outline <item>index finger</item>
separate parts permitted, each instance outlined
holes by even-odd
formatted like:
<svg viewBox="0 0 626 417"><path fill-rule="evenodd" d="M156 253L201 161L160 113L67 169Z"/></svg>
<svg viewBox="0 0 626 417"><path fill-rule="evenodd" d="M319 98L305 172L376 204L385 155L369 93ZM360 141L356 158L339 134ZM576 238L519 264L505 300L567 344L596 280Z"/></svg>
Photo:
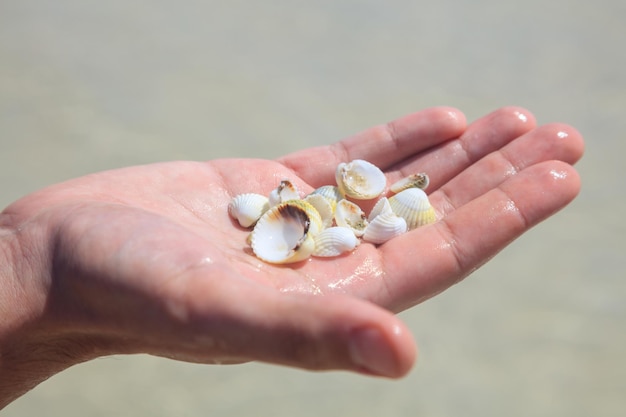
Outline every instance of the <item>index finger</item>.
<svg viewBox="0 0 626 417"><path fill-rule="evenodd" d="M314 187L334 182L335 169L340 162L346 162L356 159L365 159L384 170L431 147L459 136L466 128L466 118L459 110L448 107L435 107L413 113L385 124L373 127L353 136L331 145L318 147L295 152L278 159L280 163L290 168L303 179Z"/></svg>

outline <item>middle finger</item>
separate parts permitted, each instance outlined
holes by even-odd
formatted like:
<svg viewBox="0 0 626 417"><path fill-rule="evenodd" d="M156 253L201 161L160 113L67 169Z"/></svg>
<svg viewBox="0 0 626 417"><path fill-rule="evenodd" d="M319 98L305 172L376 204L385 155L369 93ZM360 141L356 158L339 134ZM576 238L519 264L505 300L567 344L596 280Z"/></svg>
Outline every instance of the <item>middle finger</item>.
<svg viewBox="0 0 626 417"><path fill-rule="evenodd" d="M574 128L562 124L554 123L539 127L521 136L500 149L490 153L433 192L431 199L434 206L444 215L469 202L499 185L507 179L525 168L547 160L560 160L570 164L574 163L581 157L583 148L582 136Z"/></svg>
<svg viewBox="0 0 626 417"><path fill-rule="evenodd" d="M498 149L531 130L535 127L535 119L527 110L517 107L503 107L473 122L460 137L438 145L426 151L410 162L397 165L389 172L390 184L401 178L419 172L426 172L430 178L429 189L434 190L444 184L481 158Z"/></svg>

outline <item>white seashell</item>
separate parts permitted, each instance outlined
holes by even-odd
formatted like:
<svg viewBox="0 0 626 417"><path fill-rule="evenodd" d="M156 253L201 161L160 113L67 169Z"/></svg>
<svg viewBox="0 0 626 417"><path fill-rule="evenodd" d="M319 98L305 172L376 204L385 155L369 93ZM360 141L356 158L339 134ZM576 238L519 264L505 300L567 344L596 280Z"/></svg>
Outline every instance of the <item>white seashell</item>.
<svg viewBox="0 0 626 417"><path fill-rule="evenodd" d="M310 195L321 195L325 197L329 202L334 213L336 206L337 202L343 198L337 186L330 185L326 185L318 188L313 191Z"/></svg>
<svg viewBox="0 0 626 417"><path fill-rule="evenodd" d="M435 212L425 192L419 188L408 188L389 198L389 203L394 213L399 216L405 219L409 230L413 230L417 227L427 224L432 223L436 220Z"/></svg>
<svg viewBox="0 0 626 417"><path fill-rule="evenodd" d="M269 199L270 207L272 207L290 200L295 200L300 199L300 196L296 186L288 180L284 178L281 182L278 187L270 192Z"/></svg>
<svg viewBox="0 0 626 417"><path fill-rule="evenodd" d="M304 200L313 206L318 212L322 220L323 228L329 227L332 225L334 214L334 210L332 206L330 201L321 194L309 194Z"/></svg>
<svg viewBox="0 0 626 417"><path fill-rule="evenodd" d="M348 200L342 199L337 204L335 212L335 221L337 226L347 227L353 230L354 234L358 237L362 236L368 223L367 217L361 208L354 203Z"/></svg>
<svg viewBox="0 0 626 417"><path fill-rule="evenodd" d="M372 221L375 217L386 212L392 212L392 210L388 200L386 197L381 197L376 203L372 209L369 216L368 217L368 221Z"/></svg>
<svg viewBox="0 0 626 417"><path fill-rule="evenodd" d="M350 228L342 227L331 227L322 231L317 235L315 237L315 249L312 256L323 257L333 257L352 250L361 243Z"/></svg>
<svg viewBox="0 0 626 417"><path fill-rule="evenodd" d="M386 185L386 178L383 172L379 168L367 161L357 159L349 163L340 163L337 168L336 173L336 180L340 192L346 196L362 200L375 198L381 194L384 190Z"/></svg>
<svg viewBox="0 0 626 417"><path fill-rule="evenodd" d="M419 188L425 190L429 184L429 178L427 174L423 173L416 173L402 179L396 182L390 186L390 191L394 193L398 193L403 190L409 188Z"/></svg>
<svg viewBox="0 0 626 417"><path fill-rule="evenodd" d="M405 219L396 215L390 211L384 211L371 220L364 232L363 239L366 241L377 244L381 244L391 239L404 233L408 230Z"/></svg>
<svg viewBox="0 0 626 417"><path fill-rule="evenodd" d="M250 243L253 251L257 257L266 262L279 264L297 262L307 258L315 251L315 242L314 238L322 229L322 220L313 206L303 200L291 200L273 207L265 213L257 223L250 237Z"/></svg>
<svg viewBox="0 0 626 417"><path fill-rule="evenodd" d="M269 201L267 197L259 194L251 193L247 193L243 194L240 194L234 197L229 204L228 211L231 216L238 221L241 226L246 228L254 225L259 219L269 208Z"/></svg>

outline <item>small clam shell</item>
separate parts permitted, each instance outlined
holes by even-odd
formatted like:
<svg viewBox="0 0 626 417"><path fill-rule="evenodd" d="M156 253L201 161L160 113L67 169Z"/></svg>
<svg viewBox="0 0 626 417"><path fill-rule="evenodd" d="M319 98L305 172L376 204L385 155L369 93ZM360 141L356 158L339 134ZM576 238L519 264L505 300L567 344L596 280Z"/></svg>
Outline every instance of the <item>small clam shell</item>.
<svg viewBox="0 0 626 417"><path fill-rule="evenodd" d="M409 230L415 229L415 228L426 224L433 223L436 219L435 212L425 192L419 188L408 188L389 198L389 203L394 213L399 216L405 219Z"/></svg>
<svg viewBox="0 0 626 417"><path fill-rule="evenodd" d="M318 194L309 194L304 200L313 206L318 212L322 220L323 227L325 228L331 226L333 221L334 215L334 210L332 206L330 201L322 195Z"/></svg>
<svg viewBox="0 0 626 417"><path fill-rule="evenodd" d="M423 190L426 189L429 184L429 178L427 174L423 173L416 173L402 179L396 182L390 186L390 191L394 193L398 193L403 190L409 188L419 188Z"/></svg>
<svg viewBox="0 0 626 417"><path fill-rule="evenodd" d="M313 191L310 195L321 195L327 199L332 207L333 213L336 207L337 202L343 198L337 186L330 185L326 185L318 188Z"/></svg>
<svg viewBox="0 0 626 417"><path fill-rule="evenodd" d="M367 217L361 208L354 203L348 200L342 199L337 204L335 212L335 222L337 226L347 227L353 230L354 234L358 237L362 236L368 223Z"/></svg>
<svg viewBox="0 0 626 417"><path fill-rule="evenodd" d="M273 207L265 213L257 223L250 237L250 243L253 251L257 257L266 262L279 264L297 262L308 258L315 249L315 242L314 238L322 229L322 220L313 206L302 200L291 200Z"/></svg>
<svg viewBox="0 0 626 417"><path fill-rule="evenodd" d="M246 193L244 194L240 194L234 197L229 204L228 209L229 214L235 219L237 220L242 227L252 227L269 208L269 201L267 197L259 194L251 193Z"/></svg>
<svg viewBox="0 0 626 417"><path fill-rule="evenodd" d="M381 244L389 240L406 232L407 230L407 223L404 218L400 217L389 211L384 211L371 220L364 232L363 239L366 241L377 244Z"/></svg>
<svg viewBox="0 0 626 417"><path fill-rule="evenodd" d="M336 173L336 180L340 192L346 196L361 200L377 198L384 190L386 185L386 178L383 172L379 168L367 161L357 159L347 163L340 163L337 168Z"/></svg>
<svg viewBox="0 0 626 417"><path fill-rule="evenodd" d="M375 217L383 213L388 212L392 212L392 210L388 200L387 197L381 197L376 203L372 209L369 216L368 217L368 221L372 221Z"/></svg>
<svg viewBox="0 0 626 417"><path fill-rule="evenodd" d="M278 187L271 191L269 198L269 202L271 207L272 207L290 200L295 200L300 199L300 196L296 186L289 180L285 179L281 181Z"/></svg>
<svg viewBox="0 0 626 417"><path fill-rule="evenodd" d="M323 257L333 257L352 250L359 245L359 240L351 229L344 227L332 227L325 229L315 236L315 249L312 256Z"/></svg>

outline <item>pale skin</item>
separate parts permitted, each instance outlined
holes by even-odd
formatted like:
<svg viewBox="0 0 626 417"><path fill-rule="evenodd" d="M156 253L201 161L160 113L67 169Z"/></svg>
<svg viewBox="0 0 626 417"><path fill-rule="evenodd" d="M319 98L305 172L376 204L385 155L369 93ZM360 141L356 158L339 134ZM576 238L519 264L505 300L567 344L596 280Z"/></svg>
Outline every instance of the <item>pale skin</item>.
<svg viewBox="0 0 626 417"><path fill-rule="evenodd" d="M439 107L418 112L370 129L333 145L303 150L272 161L250 159L163 163L98 173L53 186L24 197L6 208L0 217L0 409L47 378L75 364L104 355L142 353L201 363L234 363L260 361L315 370L340 369L393 378L405 376L416 360L416 346L407 327L394 314L433 296L470 274L518 236L568 204L579 193L580 180L572 165L583 155L583 138L574 128L563 124L537 125L529 111L513 107L499 109L467 126L463 113L451 108ZM379 246L363 243L352 253L332 259L313 258L288 266L267 265L253 256L245 241L248 232L227 216L227 204L235 194L253 191L267 194L282 178L290 178L304 194L321 185L333 183L336 164L360 158L382 167L390 182L415 172L427 172L431 178L428 191L439 220Z"/></svg>

